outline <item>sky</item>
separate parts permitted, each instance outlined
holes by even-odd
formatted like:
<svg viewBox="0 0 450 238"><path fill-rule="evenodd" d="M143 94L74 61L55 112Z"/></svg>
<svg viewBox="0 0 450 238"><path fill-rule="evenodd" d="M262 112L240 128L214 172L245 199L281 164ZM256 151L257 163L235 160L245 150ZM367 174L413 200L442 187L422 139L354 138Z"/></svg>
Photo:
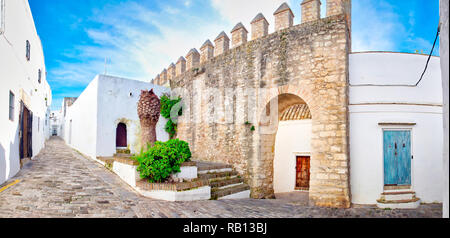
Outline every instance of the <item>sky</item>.
<svg viewBox="0 0 450 238"><path fill-rule="evenodd" d="M270 23L269 33L274 31L274 22L273 13L285 0L99 0L67 0L63 1L45 0L29 0L35 24L43 45L47 71L47 79L53 91L52 110L60 109L63 97L78 97L96 75L105 73L116 76L150 82L155 76L193 48L199 48L207 39L214 40L220 32L224 31L230 36L230 31L238 22L242 22L246 28L250 29L250 21L261 11ZM417 51L429 54L436 35L439 19L439 0L352 0L352 51L389 51L413 53ZM301 19L300 4L302 0L287 0L295 16L294 24L299 24ZM326 1L322 0L321 16L325 16ZM434 50L434 55L439 55L439 40Z"/></svg>

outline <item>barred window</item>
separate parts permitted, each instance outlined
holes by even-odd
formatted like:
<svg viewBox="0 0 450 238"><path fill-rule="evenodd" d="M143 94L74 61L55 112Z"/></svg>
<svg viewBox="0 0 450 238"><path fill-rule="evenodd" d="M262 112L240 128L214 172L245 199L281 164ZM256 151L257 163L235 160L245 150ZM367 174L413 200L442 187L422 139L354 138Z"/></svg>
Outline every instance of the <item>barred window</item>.
<svg viewBox="0 0 450 238"><path fill-rule="evenodd" d="M27 61L30 61L30 56L31 58L30 54L31 46L29 41L27 39L26 44L26 57Z"/></svg>
<svg viewBox="0 0 450 238"><path fill-rule="evenodd" d="M10 90L9 101L9 119L12 121L14 121L14 112L15 96Z"/></svg>

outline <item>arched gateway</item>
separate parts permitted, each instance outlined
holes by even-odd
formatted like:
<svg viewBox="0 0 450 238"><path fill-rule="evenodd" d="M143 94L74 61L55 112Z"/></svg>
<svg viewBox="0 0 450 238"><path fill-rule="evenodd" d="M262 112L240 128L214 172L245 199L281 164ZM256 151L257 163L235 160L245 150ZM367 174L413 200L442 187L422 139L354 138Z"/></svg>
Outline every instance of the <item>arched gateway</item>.
<svg viewBox="0 0 450 238"><path fill-rule="evenodd" d="M321 20L319 14L320 0L305 0L301 3L302 13L302 24L293 26L289 7L283 6L273 14L276 18L275 33L267 34L268 22L260 13L252 22L252 39L246 42L246 30L238 24L232 32L233 47L229 47L230 40L224 31L217 37L213 44L208 41L200 48L200 54L193 50L184 58L180 58L169 74L165 71L155 79L156 83L164 84L168 80L174 93L181 95L187 107L178 123L178 137L189 142L194 159L231 164L244 178L251 188L251 198L266 198L274 196L273 177L274 148L278 125L279 115L290 106L301 104L307 105L312 116L311 129L309 199L313 205L335 207L350 207L348 135L348 87L350 40L350 0L327 0L327 17Z"/></svg>

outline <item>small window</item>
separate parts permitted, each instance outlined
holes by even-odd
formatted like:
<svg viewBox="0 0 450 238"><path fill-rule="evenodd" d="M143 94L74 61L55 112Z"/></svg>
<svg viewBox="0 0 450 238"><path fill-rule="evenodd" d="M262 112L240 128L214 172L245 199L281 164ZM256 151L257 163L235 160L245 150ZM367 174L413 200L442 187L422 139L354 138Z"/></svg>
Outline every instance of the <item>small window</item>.
<svg viewBox="0 0 450 238"><path fill-rule="evenodd" d="M29 41L27 39L26 44L26 57L27 61L30 61L30 56L31 58L30 54L31 46Z"/></svg>
<svg viewBox="0 0 450 238"><path fill-rule="evenodd" d="M15 96L10 90L9 103L9 119L12 121L14 121L14 110L15 100Z"/></svg>
<svg viewBox="0 0 450 238"><path fill-rule="evenodd" d="M38 81L39 85L41 82L42 73L41 69L38 69Z"/></svg>

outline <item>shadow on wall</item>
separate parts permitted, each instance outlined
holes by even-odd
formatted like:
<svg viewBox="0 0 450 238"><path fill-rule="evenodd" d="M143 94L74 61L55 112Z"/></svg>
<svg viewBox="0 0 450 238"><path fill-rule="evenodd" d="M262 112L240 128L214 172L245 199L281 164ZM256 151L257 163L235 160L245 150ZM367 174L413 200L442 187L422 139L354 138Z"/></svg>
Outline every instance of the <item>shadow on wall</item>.
<svg viewBox="0 0 450 238"><path fill-rule="evenodd" d="M2 144L0 144L0 186L6 179L6 157L4 148Z"/></svg>
<svg viewBox="0 0 450 238"><path fill-rule="evenodd" d="M6 153L4 145L0 144L0 184L4 183L7 180L11 177L15 175L20 169L20 165L19 140L19 126L17 125L14 135L14 139L11 144L10 142L9 149L9 158L6 158ZM8 166L6 165L9 164Z"/></svg>

